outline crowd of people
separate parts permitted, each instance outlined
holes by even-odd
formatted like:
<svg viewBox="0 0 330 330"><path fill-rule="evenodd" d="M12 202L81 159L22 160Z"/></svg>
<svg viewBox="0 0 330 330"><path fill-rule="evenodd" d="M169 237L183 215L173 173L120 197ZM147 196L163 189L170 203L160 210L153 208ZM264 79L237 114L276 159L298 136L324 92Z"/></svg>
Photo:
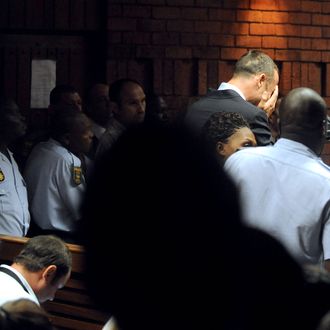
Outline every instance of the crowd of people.
<svg viewBox="0 0 330 330"><path fill-rule="evenodd" d="M87 285L92 296L102 309L108 311L122 330L145 329L237 329L241 330L291 328L311 330L327 329L330 258L330 168L319 158L326 140L327 124L327 107L323 98L315 91L306 87L295 88L286 95L278 99L279 68L266 53L251 49L237 61L232 77L189 106L183 121L173 126L167 119L165 102L161 97L146 91L141 83L131 78L120 79L110 84L96 84L90 89L84 103L75 87L60 84L50 92L49 127L39 132L29 132L15 102L3 99L0 106L0 234L31 237L25 249L10 265L0 265L0 282L13 296L0 296L0 306L16 299L29 299L37 304L52 297L66 282L70 274L70 257L64 248L66 269L60 272L53 258L34 269L28 261L45 239L57 244L66 242L83 244L86 249ZM12 308L4 305L0 309L0 325ZM10 149L21 136L26 148ZM311 272L320 280L313 281L305 273ZM95 272L106 263L106 268Z"/></svg>

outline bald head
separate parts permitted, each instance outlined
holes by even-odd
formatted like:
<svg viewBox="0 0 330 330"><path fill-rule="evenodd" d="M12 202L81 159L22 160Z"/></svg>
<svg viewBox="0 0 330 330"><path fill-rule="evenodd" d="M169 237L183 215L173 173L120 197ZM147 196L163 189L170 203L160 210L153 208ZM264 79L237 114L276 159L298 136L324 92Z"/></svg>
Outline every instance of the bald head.
<svg viewBox="0 0 330 330"><path fill-rule="evenodd" d="M327 109L326 103L320 95L312 89L304 87L292 89L282 101L279 109L280 117L281 137L291 139L306 145L318 154L321 152L324 142L326 129L325 124Z"/></svg>

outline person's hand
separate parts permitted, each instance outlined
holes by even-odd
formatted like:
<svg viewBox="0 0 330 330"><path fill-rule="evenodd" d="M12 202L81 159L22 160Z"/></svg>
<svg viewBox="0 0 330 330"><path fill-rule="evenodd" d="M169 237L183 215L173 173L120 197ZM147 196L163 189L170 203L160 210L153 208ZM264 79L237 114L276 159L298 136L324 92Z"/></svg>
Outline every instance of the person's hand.
<svg viewBox="0 0 330 330"><path fill-rule="evenodd" d="M259 108L263 109L266 113L269 118L273 112L274 112L276 103L278 96L278 86L276 86L271 96L269 98L269 92L265 91L263 92L261 100L258 105Z"/></svg>

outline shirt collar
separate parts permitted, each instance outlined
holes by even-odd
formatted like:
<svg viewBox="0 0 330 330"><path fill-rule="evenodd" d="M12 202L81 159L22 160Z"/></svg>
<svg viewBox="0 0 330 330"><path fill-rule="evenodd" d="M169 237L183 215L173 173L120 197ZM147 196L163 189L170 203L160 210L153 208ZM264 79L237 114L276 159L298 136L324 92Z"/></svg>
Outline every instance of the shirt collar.
<svg viewBox="0 0 330 330"><path fill-rule="evenodd" d="M239 88L231 84L224 82L222 82L219 87L218 90L233 90L239 94L245 101L246 99L246 98L242 92Z"/></svg>

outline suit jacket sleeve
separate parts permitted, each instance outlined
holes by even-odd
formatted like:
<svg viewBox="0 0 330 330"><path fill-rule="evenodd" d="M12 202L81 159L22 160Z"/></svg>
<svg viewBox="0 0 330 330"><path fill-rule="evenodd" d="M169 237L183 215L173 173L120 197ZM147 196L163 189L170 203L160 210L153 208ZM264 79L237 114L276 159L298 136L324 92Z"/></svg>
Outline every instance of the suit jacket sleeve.
<svg viewBox="0 0 330 330"><path fill-rule="evenodd" d="M250 126L251 130L254 132L257 142L258 146L263 146L272 144L271 133L270 127L269 126L268 119L266 114L262 112L258 112L260 113L256 114L255 118L253 122L250 122Z"/></svg>

